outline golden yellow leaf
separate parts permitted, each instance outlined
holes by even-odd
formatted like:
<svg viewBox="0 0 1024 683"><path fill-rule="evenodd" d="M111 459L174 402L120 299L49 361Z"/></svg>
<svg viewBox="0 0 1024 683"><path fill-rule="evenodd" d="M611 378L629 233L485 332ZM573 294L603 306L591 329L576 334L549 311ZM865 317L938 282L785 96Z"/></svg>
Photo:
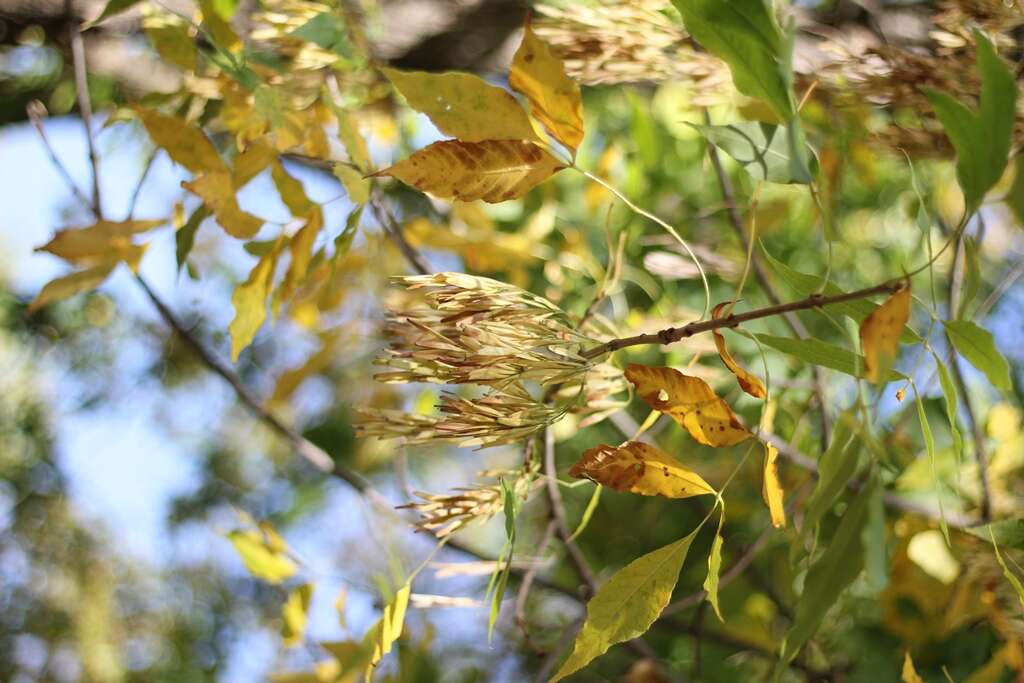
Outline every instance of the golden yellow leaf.
<svg viewBox="0 0 1024 683"><path fill-rule="evenodd" d="M752 435L740 422L727 403L715 394L704 380L686 375L672 368L664 367L649 367L630 363L625 372L625 377L636 387L637 393L652 408L669 415L688 431L699 443L716 447L731 446L748 438Z"/></svg>
<svg viewBox="0 0 1024 683"><path fill-rule="evenodd" d="M368 201L370 194L370 182L362 176L362 174L353 167L343 163L338 163L334 165L333 172L345 187L349 200L356 204L362 204Z"/></svg>
<svg viewBox="0 0 1024 683"><path fill-rule="evenodd" d="M906 651L901 675L901 679L902 683L924 683L923 680L917 672L914 665L909 651Z"/></svg>
<svg viewBox="0 0 1024 683"><path fill-rule="evenodd" d="M287 556L287 547L274 531L275 539L255 530L238 530L228 533L227 537L251 574L256 577L273 584L277 584L292 576L298 571L298 566Z"/></svg>
<svg viewBox="0 0 1024 683"><path fill-rule="evenodd" d="M241 209L235 196L235 188L229 171L213 172L198 176L190 182L186 181L182 182L182 186L200 197L213 213L218 224L230 235L239 239L250 238L258 232L263 223L261 219Z"/></svg>
<svg viewBox="0 0 1024 683"><path fill-rule="evenodd" d="M270 147L257 141L249 145L235 157L232 169L232 182L236 189L241 188L275 161L278 153Z"/></svg>
<svg viewBox="0 0 1024 683"><path fill-rule="evenodd" d="M896 357L900 335L909 318L911 303L910 284L892 295L861 322L860 339L865 361L865 377L872 382L878 382L882 377L887 376L892 363Z"/></svg>
<svg viewBox="0 0 1024 683"><path fill-rule="evenodd" d="M411 592L411 584L407 581L396 593L392 601L385 608L381 618L370 630L367 641L372 643L372 650L366 673L367 680L369 680L375 667L391 650L395 642L401 636L404 626L404 620Z"/></svg>
<svg viewBox="0 0 1024 683"><path fill-rule="evenodd" d="M312 205L306 223L292 238L290 242L290 252L291 260L279 293L277 303L289 300L299 286L309 274L309 267L312 257L312 249L323 224L323 216L320 207Z"/></svg>
<svg viewBox="0 0 1024 683"><path fill-rule="evenodd" d="M249 345L266 318L267 301L276 264L283 242L280 238L276 245L261 257L250 273L247 281L237 286L232 295L232 301L235 311L235 316L229 326L229 332L232 344L231 358L236 361L241 351Z"/></svg>
<svg viewBox="0 0 1024 683"><path fill-rule="evenodd" d="M509 76L509 86L527 97L530 103L530 113L541 122L546 130L557 140L571 150L574 157L584 134L581 93L578 84L567 76L562 61L552 53L548 46L535 35L528 24L524 30L523 40L514 57Z"/></svg>
<svg viewBox="0 0 1024 683"><path fill-rule="evenodd" d="M31 313L45 305L68 298L76 294L93 290L105 281L117 263L115 261L57 278L47 283L28 307L27 312Z"/></svg>
<svg viewBox="0 0 1024 683"><path fill-rule="evenodd" d="M742 389L748 394L757 398L765 398L767 394L765 386L757 376L751 373L737 363L728 351L724 337L719 329L713 330L714 339L720 358L729 370L733 373ZM724 302L714 307L712 314L712 318L719 318L723 308L733 302Z"/></svg>
<svg viewBox="0 0 1024 683"><path fill-rule="evenodd" d="M286 172L282 164L275 159L271 164L273 180L283 202L295 218L309 216L314 206L309 199L301 182Z"/></svg>
<svg viewBox="0 0 1024 683"><path fill-rule="evenodd" d="M509 92L492 85L475 75L463 73L447 73L405 72L385 67L384 72L411 107L427 115L441 132L464 142L478 142L490 140L540 140L523 108Z"/></svg>
<svg viewBox="0 0 1024 683"><path fill-rule="evenodd" d="M576 464L569 471L570 477L585 478L615 490L650 496L658 495L670 498L682 498L715 493L714 489L697 474L687 468L675 458L655 447L641 442L629 442L619 447L603 445L587 450Z"/></svg>
<svg viewBox="0 0 1024 683"><path fill-rule="evenodd" d="M784 502L784 492L778 474L778 450L773 446L766 443L765 448L764 473L762 493L763 498L769 508L772 526L776 528L786 527L786 520Z"/></svg>
<svg viewBox="0 0 1024 683"><path fill-rule="evenodd" d="M290 647L298 645L302 642L307 620L307 616L314 588L313 584L307 582L290 592L282 609L282 640L285 647Z"/></svg>
<svg viewBox="0 0 1024 683"><path fill-rule="evenodd" d="M118 222L101 220L88 227L75 229L66 229L58 231L48 243L35 250L45 251L72 263L80 265L95 265L123 260L130 265L137 264L145 247L131 242L132 236L166 224L167 220L139 220Z"/></svg>
<svg viewBox="0 0 1024 683"><path fill-rule="evenodd" d="M195 174L207 172L227 172L227 166L213 145L200 128L187 123L183 119L165 115L149 109L137 108L137 113L154 143L165 150L173 161Z"/></svg>
<svg viewBox="0 0 1024 683"><path fill-rule="evenodd" d="M468 201L479 199L492 203L518 198L565 166L546 151L533 143L514 140L492 140L474 143L457 140L448 140L434 143L373 176L392 176L411 186L440 198Z"/></svg>

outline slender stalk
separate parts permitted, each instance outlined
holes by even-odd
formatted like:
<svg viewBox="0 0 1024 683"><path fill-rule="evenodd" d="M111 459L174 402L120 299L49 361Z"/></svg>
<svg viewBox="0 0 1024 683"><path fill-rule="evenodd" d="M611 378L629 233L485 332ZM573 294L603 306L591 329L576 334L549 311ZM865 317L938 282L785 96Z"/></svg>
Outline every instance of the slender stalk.
<svg viewBox="0 0 1024 683"><path fill-rule="evenodd" d="M646 333L623 338L614 339L584 352L584 357L593 358L631 346L649 344L667 345L698 334L716 329L736 327L742 323L758 319L786 314L794 311L811 309L864 298L878 294L895 292L903 286L902 281L894 280L867 288L837 295L825 296L814 294L804 299L792 302L774 305L737 314L687 324L681 327L670 327L654 333Z"/></svg>
<svg viewBox="0 0 1024 683"><path fill-rule="evenodd" d="M71 48L73 61L73 68L79 112L86 134L87 145L91 171L92 188L91 205L93 212L98 216L101 212L101 199L99 183L99 160L97 155L92 123L92 105L88 89L86 60L80 26L74 16L72 0L65 0L65 9L69 24L69 40Z"/></svg>

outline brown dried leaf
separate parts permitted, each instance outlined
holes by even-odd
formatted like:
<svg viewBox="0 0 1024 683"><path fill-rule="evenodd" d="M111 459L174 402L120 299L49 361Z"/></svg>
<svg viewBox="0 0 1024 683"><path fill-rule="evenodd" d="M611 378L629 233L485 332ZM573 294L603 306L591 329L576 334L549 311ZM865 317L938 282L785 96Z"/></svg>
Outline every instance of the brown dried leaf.
<svg viewBox="0 0 1024 683"><path fill-rule="evenodd" d="M434 143L392 166L371 176L392 176L417 189L443 199L455 199L465 201L481 199L491 204L518 198L566 166L535 143L517 140L489 140L475 143L456 140L446 140Z"/></svg>
<svg viewBox="0 0 1024 683"><path fill-rule="evenodd" d="M586 478L615 490L649 496L658 495L670 498L685 498L708 494L715 494L715 490L697 474L687 468L675 458L655 447L641 442L628 442L620 447L602 445L586 451L581 458L569 471L570 476L577 478Z"/></svg>
<svg viewBox="0 0 1024 683"><path fill-rule="evenodd" d="M750 437L751 433L742 425L727 403L715 394L708 384L699 378L688 376L672 368L664 367L649 367L630 363L625 372L625 376L636 388L638 395L654 409L669 415L688 431L694 439L703 444L718 447L734 445Z"/></svg>

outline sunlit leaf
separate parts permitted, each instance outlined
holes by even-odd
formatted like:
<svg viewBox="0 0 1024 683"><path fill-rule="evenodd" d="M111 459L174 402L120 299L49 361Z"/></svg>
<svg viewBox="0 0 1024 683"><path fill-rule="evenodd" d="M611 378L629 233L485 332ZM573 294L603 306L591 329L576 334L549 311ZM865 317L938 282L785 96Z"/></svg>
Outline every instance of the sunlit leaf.
<svg viewBox="0 0 1024 683"><path fill-rule="evenodd" d="M434 143L392 166L377 173L373 176L392 176L417 189L443 199L454 199L465 201L481 199L492 204L518 198L565 166L544 149L530 142L515 140L491 140L473 143L459 140L447 140Z"/></svg>
<svg viewBox="0 0 1024 683"><path fill-rule="evenodd" d="M786 517L784 505L784 492L778 474L778 450L770 444L765 444L765 459L764 459L762 496L769 508L772 526L780 529L786 525Z"/></svg>
<svg viewBox="0 0 1024 683"><path fill-rule="evenodd" d="M235 157L232 168L232 180L236 189L241 188L276 161L278 153L274 149L260 142L256 142L249 145Z"/></svg>
<svg viewBox="0 0 1024 683"><path fill-rule="evenodd" d="M471 74L453 72L437 74L422 72L406 72L384 67L383 72L401 93L412 108L427 115L442 133L466 143L502 140L539 140L523 108L509 92L489 84L479 77Z"/></svg>
<svg viewBox="0 0 1024 683"><path fill-rule="evenodd" d="M282 609L282 640L285 647L290 647L301 644L305 631L307 616L312 597L314 586L310 583L306 583L290 592Z"/></svg>
<svg viewBox="0 0 1024 683"><path fill-rule="evenodd" d="M166 151L173 161L195 174L206 173L228 172L227 166L213 145L200 128L192 125L177 117L165 115L150 109L138 108L137 113L154 143Z"/></svg>
<svg viewBox="0 0 1024 683"><path fill-rule="evenodd" d="M271 165L273 181L284 204L295 217L307 217L314 207L301 182L289 174L280 162L274 160Z"/></svg>
<svg viewBox="0 0 1024 683"><path fill-rule="evenodd" d="M349 160L355 167L364 172L370 170L370 159L367 145L351 113L336 105L333 101L329 100L331 108L335 115L338 127L338 136L348 155Z"/></svg>
<svg viewBox="0 0 1024 683"><path fill-rule="evenodd" d="M668 603L690 546L699 528L688 536L634 560L611 577L588 603L586 619L576 639L572 653L550 681L554 683L580 670L615 644L636 638L647 631Z"/></svg>
<svg viewBox="0 0 1024 683"><path fill-rule="evenodd" d="M990 534L989 539L993 545L993 549L997 560L1003 572L1004 576L1011 585L1016 593L1022 607L1024 607L1024 586L1019 579L1009 568L1006 564L999 550L998 542L996 542L993 530L989 529Z"/></svg>
<svg viewBox="0 0 1024 683"><path fill-rule="evenodd" d="M76 265L93 266L123 260L134 268L145 249L143 245L137 245L132 242L133 236L166 224L167 220L132 220L118 222L101 220L85 228L59 230L50 241L36 250L50 253Z"/></svg>
<svg viewBox="0 0 1024 683"><path fill-rule="evenodd" d="M675 458L655 447L641 442L628 442L618 447L603 445L587 450L580 459L569 471L571 477L589 479L614 490L644 495L658 495L671 498L684 498L715 493L714 489L696 473L686 467Z"/></svg>
<svg viewBox="0 0 1024 683"><path fill-rule="evenodd" d="M724 540L721 534L721 520L710 549L708 560L708 572L703 587L707 594L707 599L719 620L724 622L719 603L719 585L722 560L722 551ZM721 518L724 522L724 510Z"/></svg>
<svg viewBox="0 0 1024 683"><path fill-rule="evenodd" d="M801 595L798 601L793 623L784 640L779 666L783 667L794 658L806 642L818 629L826 614L842 593L857 577L863 569L864 561L863 531L867 521L870 497L864 490L860 495L854 496L842 517L828 547L822 555L808 570ZM873 479L866 486L878 486Z"/></svg>
<svg viewBox="0 0 1024 683"><path fill-rule="evenodd" d="M296 565L287 555L284 549L278 547L263 534L255 530L243 531L239 530L230 532L227 536L233 545L250 573L254 576L270 583L277 584L294 575L298 569Z"/></svg>
<svg viewBox="0 0 1024 683"><path fill-rule="evenodd" d="M996 346L992 334L987 330L968 320L943 321L948 338L957 351L961 355L986 376L993 386L1005 390L1013 389L1009 365Z"/></svg>
<svg viewBox="0 0 1024 683"><path fill-rule="evenodd" d="M714 329L713 334L720 358L737 379L740 386L746 393L757 398L765 398L767 394L765 386L758 377L741 366L735 360L728 351L724 337L719 329ZM712 318L719 318L723 309L729 302L716 305L712 312Z"/></svg>
<svg viewBox="0 0 1024 683"><path fill-rule="evenodd" d="M906 546L907 557L922 570L931 577L947 585L952 584L960 574L961 566L949 549L948 537L944 537L940 531L929 529L913 535Z"/></svg>
<svg viewBox="0 0 1024 683"><path fill-rule="evenodd" d="M807 339L788 338L765 334L755 334L756 339L763 344L774 349L793 356L805 362L839 371L857 378L863 374L864 366L864 359L859 355L847 349L811 338Z"/></svg>
<svg viewBox="0 0 1024 683"><path fill-rule="evenodd" d="M982 83L979 108L976 113L947 93L929 89L925 92L957 154L957 177L964 194L967 211L972 213L979 207L987 192L1001 177L1008 161L1016 112L1017 86L1013 73L998 55L989 39L981 31L975 30L974 37L977 44L978 67Z"/></svg>
<svg viewBox="0 0 1024 683"><path fill-rule="evenodd" d="M368 201L370 194L370 184L368 180L364 179L361 173L351 166L343 163L336 163L333 168L333 173L341 182L345 188L350 201L357 204L361 204Z"/></svg>
<svg viewBox="0 0 1024 683"><path fill-rule="evenodd" d="M275 303L279 304L288 301L299 286L309 274L309 268L313 254L313 247L319 233L323 226L323 215L319 206L312 206L306 223L292 238L289 245L291 259Z"/></svg>
<svg viewBox="0 0 1024 683"><path fill-rule="evenodd" d="M864 354L865 370L865 377L872 382L878 382L889 377L889 372L896 357L900 334L909 318L911 305L911 293L908 285L891 296L862 322L859 330L861 345Z"/></svg>
<svg viewBox="0 0 1024 683"><path fill-rule="evenodd" d="M218 224L231 236L240 239L250 238L258 232L263 223L261 219L242 210L238 205L235 193L236 190L229 172L225 171L206 173L197 177L190 182L183 182L182 186L200 197L213 213Z"/></svg>
<svg viewBox="0 0 1024 683"><path fill-rule="evenodd" d="M703 444L718 447L734 445L750 437L751 433L739 421L736 415L725 401L718 397L704 380L686 375L672 368L664 367L649 367L630 363L625 372L625 376L636 388L637 394L652 408L669 415L688 431L694 439Z"/></svg>
<svg viewBox="0 0 1024 683"><path fill-rule="evenodd" d="M552 53L548 45L539 39L528 24L520 45L514 56L509 75L509 85L515 90L526 96L530 103L530 113L541 122L550 135L568 148L574 156L584 136L582 100L579 85L567 76L562 61Z"/></svg>
<svg viewBox="0 0 1024 683"><path fill-rule="evenodd" d="M366 673L367 681L371 677L373 669L392 649L394 644L401 635L404 627L404 621L412 586L407 582L396 591L394 598L385 606L382 618L367 632L366 643L372 649Z"/></svg>
<svg viewBox="0 0 1024 683"><path fill-rule="evenodd" d="M77 294L93 290L104 282L110 274L115 266L116 262L101 265L54 279L46 284L27 308L27 312L31 313L40 308L54 302L63 300Z"/></svg>
<svg viewBox="0 0 1024 683"><path fill-rule="evenodd" d="M235 311L235 315L229 327L232 346L231 357L234 362L243 349L249 345L266 318L267 310L267 301L277 260L283 241L279 240L276 247L260 258L249 274L247 281L237 286L232 295L232 301Z"/></svg>
<svg viewBox="0 0 1024 683"><path fill-rule="evenodd" d="M741 121L726 125L693 125L708 141L726 153L749 173L753 180L785 184L806 182L805 176L793 174L792 144L786 127L768 123ZM813 165L812 174L817 176L817 166L812 156L808 153Z"/></svg>
<svg viewBox="0 0 1024 683"><path fill-rule="evenodd" d="M915 668L909 651L905 651L904 661L901 673L901 683L924 683L923 679L918 674Z"/></svg>

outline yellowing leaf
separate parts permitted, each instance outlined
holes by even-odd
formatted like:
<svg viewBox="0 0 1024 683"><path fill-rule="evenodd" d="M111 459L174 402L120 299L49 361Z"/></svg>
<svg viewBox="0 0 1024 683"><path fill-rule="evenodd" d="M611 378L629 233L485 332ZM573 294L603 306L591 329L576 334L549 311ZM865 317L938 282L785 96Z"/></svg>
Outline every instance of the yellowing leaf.
<svg viewBox="0 0 1024 683"><path fill-rule="evenodd" d="M554 683L580 670L615 644L636 638L647 631L668 603L689 548L699 528L693 532L679 540L636 559L611 577L588 603L586 619L576 639L572 653L550 681Z"/></svg>
<svg viewBox="0 0 1024 683"><path fill-rule="evenodd" d="M301 643L304 635L309 607L311 602L314 586L310 583L306 583L293 590L288 596L282 610L282 639L285 647L291 647Z"/></svg>
<svg viewBox="0 0 1024 683"><path fill-rule="evenodd" d="M214 146L201 130L179 118L162 114L152 110L138 108L137 112L151 138L156 145L166 151L173 161L195 174L207 172L227 172L227 167Z"/></svg>
<svg viewBox="0 0 1024 683"><path fill-rule="evenodd" d="M288 208L292 215L298 217L304 217L309 215L314 206L309 199L301 182L286 172L281 163L275 160L271 164L273 180L283 202Z"/></svg>
<svg viewBox="0 0 1024 683"><path fill-rule="evenodd" d="M862 321L860 328L860 340L865 359L865 377L873 382L878 382L881 378L886 377L896 356L900 335L909 318L911 302L910 290L908 285L890 297Z"/></svg>
<svg viewBox="0 0 1024 683"><path fill-rule="evenodd" d="M266 318L267 301L276 264L284 240L279 240L273 249L263 255L251 271L246 282L236 286L231 299L235 310L235 316L228 328L232 344L231 360L236 361L241 351L249 345Z"/></svg>
<svg viewBox="0 0 1024 683"><path fill-rule="evenodd" d="M125 250L135 245L130 241L132 236L166 224L166 220L140 220L119 222L100 220L91 226L77 229L67 229L58 231L50 241L36 250L45 251L71 262L79 264L93 264L114 261L118 258L112 251Z"/></svg>
<svg viewBox="0 0 1024 683"><path fill-rule="evenodd" d="M637 393L652 408L669 415L688 431L694 439L703 444L716 447L731 446L748 438L752 435L740 422L727 403L715 394L704 380L686 375L672 368L664 367L649 367L630 363L625 372L625 377L636 387Z"/></svg>
<svg viewBox="0 0 1024 683"><path fill-rule="evenodd" d="M909 651L906 651L901 674L901 679L902 683L924 683L923 680L916 671Z"/></svg>
<svg viewBox="0 0 1024 683"><path fill-rule="evenodd" d="M766 443L765 448L764 475L762 493L764 499L769 508L772 526L780 529L786 525L786 520L784 504L784 492L778 476L778 450L773 446Z"/></svg>
<svg viewBox="0 0 1024 683"><path fill-rule="evenodd" d="M728 369L735 375L740 386L748 394L757 398L765 398L767 394L765 386L757 376L751 373L737 363L728 351L724 337L716 328L713 332L715 343L721 359ZM712 317L719 318L722 309L732 302L726 302L717 305L713 310Z"/></svg>
<svg viewBox="0 0 1024 683"><path fill-rule="evenodd" d="M236 189L242 187L273 163L277 157L277 152L267 145L257 142L249 145L239 154L235 157L232 169L232 182Z"/></svg>
<svg viewBox="0 0 1024 683"><path fill-rule="evenodd" d="M331 106L337 120L338 130L338 136L347 153L352 164L364 172L370 170L370 159L367 145L350 113L332 103Z"/></svg>
<svg viewBox="0 0 1024 683"><path fill-rule="evenodd" d="M286 555L284 549L272 547L271 543L259 531L231 531L227 536L235 548L250 573L256 577L273 584L277 584L294 575L298 569L294 562Z"/></svg>
<svg viewBox="0 0 1024 683"><path fill-rule="evenodd" d="M370 183L353 167L343 163L336 163L333 169L334 174L341 182L344 186L348 195L350 201L356 204L361 204L368 201L370 193Z"/></svg>
<svg viewBox="0 0 1024 683"><path fill-rule="evenodd" d="M366 675L368 681L373 669L392 649L393 645L401 635L404 625L404 620L412 587L407 581L396 593L393 599L385 608L381 618L370 630L367 635L368 644L373 649Z"/></svg>
<svg viewBox="0 0 1024 683"><path fill-rule="evenodd" d="M31 313L48 304L68 298L76 294L93 290L105 281L117 263L108 263L57 278L47 283L28 307L26 313Z"/></svg>
<svg viewBox="0 0 1024 683"><path fill-rule="evenodd" d="M528 24L524 30L523 39L514 57L509 76L509 86L527 97L530 103L530 111L553 137L572 151L574 157L584 135L581 92L578 84L569 78L560 59L553 54L548 46L535 35Z"/></svg>
<svg viewBox="0 0 1024 683"><path fill-rule="evenodd" d="M259 218L240 209L235 196L235 187L229 172L225 171L207 173L197 177L190 182L182 182L182 186L200 197L213 213L218 224L230 235L239 239L250 238L258 232L264 222Z"/></svg>
<svg viewBox="0 0 1024 683"><path fill-rule="evenodd" d="M491 204L518 198L565 166L545 150L533 143L514 140L491 140L475 143L456 140L447 140L434 143L373 176L392 176L422 191L443 199L455 199L465 201L481 199Z"/></svg>
<svg viewBox="0 0 1024 683"><path fill-rule="evenodd" d="M721 534L721 520L718 529L714 538L710 551L708 561L708 572L703 587L707 594L707 599L719 620L724 621L721 613L718 596L718 592L722 557L723 538Z"/></svg>
<svg viewBox="0 0 1024 683"><path fill-rule="evenodd" d="M278 302L287 301L309 273L309 267L312 257L312 248L323 225L322 210L318 207L313 207L306 223L292 238L290 242L290 249L291 261L278 295Z"/></svg>
<svg viewBox="0 0 1024 683"><path fill-rule="evenodd" d="M405 72L384 67L383 72L407 100L411 107L427 115L441 132L465 142L477 142L493 140L540 140L523 108L509 92L492 85L475 75L462 73L447 73Z"/></svg>
<svg viewBox="0 0 1024 683"><path fill-rule="evenodd" d="M614 490L644 495L658 495L671 498L682 498L715 493L714 489L697 474L687 468L675 458L655 447L641 442L629 442L619 447L603 445L587 450L569 472L572 477L589 479Z"/></svg>

